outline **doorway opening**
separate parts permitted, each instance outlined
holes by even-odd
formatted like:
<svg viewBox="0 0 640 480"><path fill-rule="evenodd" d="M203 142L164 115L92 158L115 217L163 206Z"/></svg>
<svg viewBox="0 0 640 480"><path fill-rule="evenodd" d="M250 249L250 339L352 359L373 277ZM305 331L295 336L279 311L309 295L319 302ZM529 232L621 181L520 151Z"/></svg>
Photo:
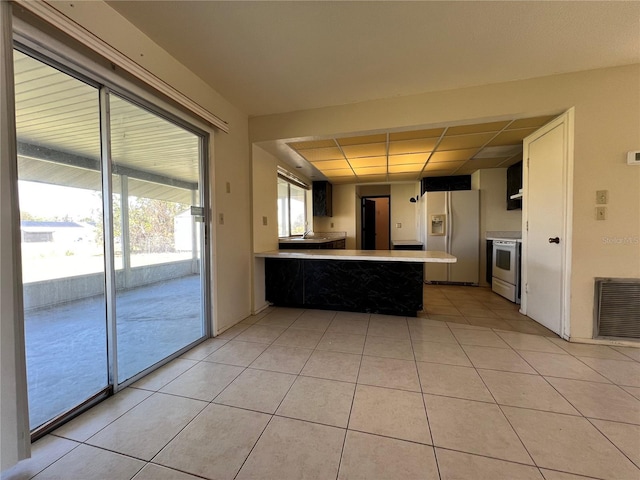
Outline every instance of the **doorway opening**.
<svg viewBox="0 0 640 480"><path fill-rule="evenodd" d="M390 218L390 195L382 196L370 196L362 197L361 248L365 250L390 250L391 229Z"/></svg>

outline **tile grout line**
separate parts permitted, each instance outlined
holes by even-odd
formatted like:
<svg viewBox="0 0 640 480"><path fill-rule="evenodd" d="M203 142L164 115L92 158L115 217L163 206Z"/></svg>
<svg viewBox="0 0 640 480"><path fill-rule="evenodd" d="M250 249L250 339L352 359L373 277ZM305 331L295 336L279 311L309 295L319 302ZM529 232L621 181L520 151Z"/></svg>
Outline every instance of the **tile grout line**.
<svg viewBox="0 0 640 480"><path fill-rule="evenodd" d="M639 469L638 474L640 478L640 466L633 460L619 447L607 436L605 432L604 432L593 423L592 419L588 417L584 417L603 437L607 439L612 446L616 449L635 466ZM634 424L630 424L630 425L638 426Z"/></svg>
<svg viewBox="0 0 640 480"><path fill-rule="evenodd" d="M431 447L433 451L434 459L436 464L436 468L439 478L442 478L439 461L438 461L435 444L428 411L426 404L424 388L423 388L414 348L413 342L413 338L411 330L408 325L408 322L405 318L409 332L410 344L413 356L413 360L418 380L418 384L420 388L420 394L426 419L429 432L429 436L431 443Z"/></svg>
<svg viewBox="0 0 640 480"><path fill-rule="evenodd" d="M521 438L518 434L515 428L510 421L501 406L497 401L493 393L487 384L485 380L478 371L478 369L471 359L469 358L467 353L461 345L460 345L465 354L468 358L476 374L480 379L485 388L489 393L493 399L496 405L503 417L507 422L512 430L513 433L515 434L524 450L532 461L534 466L538 468L538 471L542 474L535 460ZM506 345L515 352L515 350L508 344ZM496 333L491 330L493 334L499 337Z"/></svg>
<svg viewBox="0 0 640 480"><path fill-rule="evenodd" d="M346 444L346 438L348 434L349 430L350 421L357 392L358 385L358 381L364 355L364 349L366 345L366 335L367 337L370 321L370 314L367 323L367 327L365 333L365 343L363 346L363 350L361 354L355 381L354 392L351 402L349 413L346 424L344 437L339 460L338 463L338 468L336 474L336 480L340 474L340 470L342 466L342 460L344 455L344 451Z"/></svg>

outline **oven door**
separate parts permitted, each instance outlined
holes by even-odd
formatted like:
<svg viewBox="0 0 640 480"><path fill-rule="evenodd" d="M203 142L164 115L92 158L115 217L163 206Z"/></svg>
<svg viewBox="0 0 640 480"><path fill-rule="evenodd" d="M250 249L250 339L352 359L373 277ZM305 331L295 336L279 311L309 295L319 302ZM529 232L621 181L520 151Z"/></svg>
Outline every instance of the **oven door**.
<svg viewBox="0 0 640 480"><path fill-rule="evenodd" d="M498 241L494 241L493 246L493 259L492 276L512 285L516 285L517 275L516 260L516 242Z"/></svg>

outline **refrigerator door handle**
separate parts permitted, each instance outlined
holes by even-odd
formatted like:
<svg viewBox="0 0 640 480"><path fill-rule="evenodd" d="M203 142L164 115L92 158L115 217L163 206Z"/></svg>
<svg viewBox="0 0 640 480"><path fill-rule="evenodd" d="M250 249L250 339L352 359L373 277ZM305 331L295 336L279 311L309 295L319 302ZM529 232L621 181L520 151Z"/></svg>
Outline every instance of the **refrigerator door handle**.
<svg viewBox="0 0 640 480"><path fill-rule="evenodd" d="M448 191L448 195L447 197L448 201L447 206L447 218L449 235L447 241L448 239L447 253L451 253L452 243L452 238L454 233L453 230L454 223L452 217L452 193Z"/></svg>
<svg viewBox="0 0 640 480"><path fill-rule="evenodd" d="M446 229L447 234L446 243L446 253L451 254L452 239L453 233L453 220L451 215L452 213L452 193L447 191L446 196L446 220L447 224ZM447 281L450 281L451 275L451 265L447 263Z"/></svg>

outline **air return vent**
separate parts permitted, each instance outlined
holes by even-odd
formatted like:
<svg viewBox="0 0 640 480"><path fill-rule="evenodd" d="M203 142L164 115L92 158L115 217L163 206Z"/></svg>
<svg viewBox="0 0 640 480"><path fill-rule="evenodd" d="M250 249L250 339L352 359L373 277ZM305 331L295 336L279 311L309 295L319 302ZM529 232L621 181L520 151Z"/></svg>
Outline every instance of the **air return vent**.
<svg viewBox="0 0 640 480"><path fill-rule="evenodd" d="M595 296L594 309L596 332L596 336L603 337L616 337L640 339L640 279L595 278Z"/></svg>

